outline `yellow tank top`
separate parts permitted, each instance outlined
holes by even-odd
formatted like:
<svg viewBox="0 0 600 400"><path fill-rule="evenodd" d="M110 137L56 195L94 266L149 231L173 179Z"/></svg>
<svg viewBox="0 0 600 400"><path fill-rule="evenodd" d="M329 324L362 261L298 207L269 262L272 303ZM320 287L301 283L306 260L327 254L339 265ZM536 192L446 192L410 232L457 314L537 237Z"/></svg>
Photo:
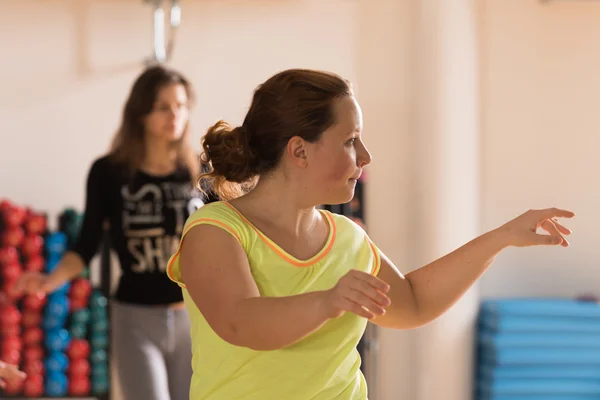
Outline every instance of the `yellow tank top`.
<svg viewBox="0 0 600 400"><path fill-rule="evenodd" d="M170 278L181 286L191 325L193 375L190 392L190 400L367 400L367 390L365 380L360 370L361 359L356 347L366 327L367 320L349 312L326 323L317 331L291 346L276 351L257 351L229 344L214 333L189 295L179 273L179 250L170 259L167 272ZM330 225L328 240L320 252L308 260L300 260L288 254L260 231L228 202L215 202L202 207L188 218L182 237L193 227L199 224L209 224L224 229L237 239L247 254L251 271L262 296L287 296L331 288L352 268L377 275L380 263L379 252L362 228L346 217L321 210Z"/></svg>

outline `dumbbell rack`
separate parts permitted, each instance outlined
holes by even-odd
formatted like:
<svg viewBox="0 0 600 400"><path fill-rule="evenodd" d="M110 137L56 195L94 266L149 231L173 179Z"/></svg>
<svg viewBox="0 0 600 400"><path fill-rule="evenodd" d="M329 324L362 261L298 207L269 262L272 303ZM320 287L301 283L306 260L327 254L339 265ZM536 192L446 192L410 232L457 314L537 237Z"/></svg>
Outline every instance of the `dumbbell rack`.
<svg viewBox="0 0 600 400"><path fill-rule="evenodd" d="M110 299L111 287L111 279L112 275L111 271L110 254L110 245L108 232L105 232L101 247L100 258L101 269L100 280L98 287L104 296L108 299ZM109 391L105 394L98 396L77 396L55 397L41 396L43 397L9 397L6 399L15 400L112 400L112 385L110 385ZM108 316L110 321L110 307L107 307ZM111 367L110 356L108 360L109 372ZM110 344L109 346L109 355L110 353Z"/></svg>

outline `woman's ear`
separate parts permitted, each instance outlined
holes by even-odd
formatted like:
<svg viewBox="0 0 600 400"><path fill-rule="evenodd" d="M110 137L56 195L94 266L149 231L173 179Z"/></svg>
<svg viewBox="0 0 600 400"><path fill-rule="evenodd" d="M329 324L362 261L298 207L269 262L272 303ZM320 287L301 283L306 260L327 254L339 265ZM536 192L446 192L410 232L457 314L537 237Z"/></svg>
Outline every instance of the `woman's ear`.
<svg viewBox="0 0 600 400"><path fill-rule="evenodd" d="M305 140L300 137L295 136L290 139L287 146L286 151L288 156L292 162L296 165L301 168L305 168L308 164L308 144Z"/></svg>

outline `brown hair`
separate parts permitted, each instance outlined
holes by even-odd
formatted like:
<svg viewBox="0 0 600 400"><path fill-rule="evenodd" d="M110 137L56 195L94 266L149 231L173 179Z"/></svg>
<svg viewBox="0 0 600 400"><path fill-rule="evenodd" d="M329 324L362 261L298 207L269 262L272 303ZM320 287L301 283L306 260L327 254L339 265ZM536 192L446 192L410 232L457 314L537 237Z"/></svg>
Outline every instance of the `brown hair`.
<svg viewBox="0 0 600 400"><path fill-rule="evenodd" d="M159 91L166 86L173 84L180 84L184 86L188 97L188 102L192 103L194 95L192 87L188 80L178 72L160 65L148 67L137 79L133 85L123 110L121 124L113 139L109 155L112 161L124 166L129 174L140 168L145 158L144 149L145 126L143 121L145 116L151 113L155 105ZM188 168L191 178L195 181L199 173L199 161L189 141L188 127L186 127L181 139L174 143L178 153L178 163Z"/></svg>
<svg viewBox="0 0 600 400"><path fill-rule="evenodd" d="M237 197L252 189L260 176L267 174L277 167L289 140L296 135L310 142L317 142L323 133L335 123L334 112L334 103L336 99L353 95L351 85L348 81L333 73L302 69L290 69L276 74L258 87L254 93L251 105L241 126L233 127L224 121L219 121L208 130L202 141L203 152L201 158L202 163L209 163L211 167L209 172L202 175L199 180L199 187L210 187L221 199L226 200Z"/></svg>

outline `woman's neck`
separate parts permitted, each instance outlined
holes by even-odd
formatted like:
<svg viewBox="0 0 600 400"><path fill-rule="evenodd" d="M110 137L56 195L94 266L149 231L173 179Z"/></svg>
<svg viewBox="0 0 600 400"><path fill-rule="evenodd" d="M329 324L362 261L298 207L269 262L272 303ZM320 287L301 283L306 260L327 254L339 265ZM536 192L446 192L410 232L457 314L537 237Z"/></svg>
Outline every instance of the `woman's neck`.
<svg viewBox="0 0 600 400"><path fill-rule="evenodd" d="M313 231L317 226L322 217L314 205L303 204L298 200L306 197L305 191L300 187L295 187L282 177L263 178L250 193L231 202L235 206L240 205L252 215L246 215L250 218L257 218L264 221L275 222L286 230L295 235L300 236L305 235Z"/></svg>
<svg viewBox="0 0 600 400"><path fill-rule="evenodd" d="M145 145L145 156L142 165L142 169L147 172L154 174L164 174L172 172L177 166L177 150L169 143L147 141Z"/></svg>

